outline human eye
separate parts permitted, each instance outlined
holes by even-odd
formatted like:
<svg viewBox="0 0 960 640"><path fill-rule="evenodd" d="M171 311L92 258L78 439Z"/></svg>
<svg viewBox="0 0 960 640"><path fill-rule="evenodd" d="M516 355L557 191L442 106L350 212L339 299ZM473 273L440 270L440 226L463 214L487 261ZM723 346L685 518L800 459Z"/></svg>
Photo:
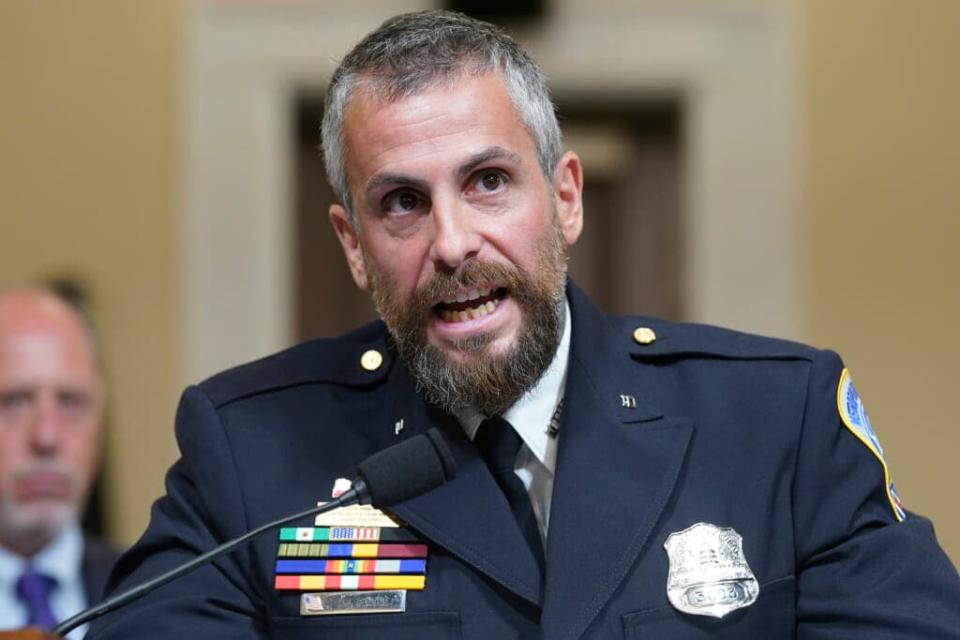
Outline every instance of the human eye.
<svg viewBox="0 0 960 640"><path fill-rule="evenodd" d="M0 392L0 414L9 418L20 415L26 414L31 408L34 397L32 393L28 390L5 390Z"/></svg>
<svg viewBox="0 0 960 640"><path fill-rule="evenodd" d="M0 407L10 409L23 406L29 403L31 396L30 392L25 390L16 390L12 391L0 392Z"/></svg>
<svg viewBox="0 0 960 640"><path fill-rule="evenodd" d="M478 194L491 194L500 192L505 188L508 182L508 178L504 172L496 169L484 169L477 173L473 181L472 187Z"/></svg>
<svg viewBox="0 0 960 640"><path fill-rule="evenodd" d="M381 202L381 207L384 215L395 217L401 217L414 212L421 208L424 204L424 200L420 194L410 189L399 189L386 194Z"/></svg>
<svg viewBox="0 0 960 640"><path fill-rule="evenodd" d="M88 393L80 391L63 391L58 394L57 400L61 409L69 411L79 411L85 409L90 403L91 399Z"/></svg>

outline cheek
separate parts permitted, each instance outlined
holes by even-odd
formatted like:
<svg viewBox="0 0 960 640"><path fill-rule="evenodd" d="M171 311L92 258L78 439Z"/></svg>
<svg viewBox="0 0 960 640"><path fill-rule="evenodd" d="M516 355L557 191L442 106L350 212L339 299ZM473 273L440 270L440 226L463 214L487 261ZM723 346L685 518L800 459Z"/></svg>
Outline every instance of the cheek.
<svg viewBox="0 0 960 640"><path fill-rule="evenodd" d="M419 262L412 257L404 259L399 253L388 268L393 277L394 283L399 290L406 293L411 292L419 283L421 271Z"/></svg>
<svg viewBox="0 0 960 640"><path fill-rule="evenodd" d="M429 276L424 268L425 261L423 252L407 246L397 246L375 255L365 254L365 263L367 272L381 286L387 286L403 299L408 298L417 287L422 284Z"/></svg>
<svg viewBox="0 0 960 640"><path fill-rule="evenodd" d="M78 474L86 483L91 478L97 466L99 459L100 443L95 425L78 431L72 434L63 451L62 459L74 473Z"/></svg>
<svg viewBox="0 0 960 640"><path fill-rule="evenodd" d="M502 220L495 221L495 226L489 229L504 252L508 252L511 260L520 263L527 261L545 242L552 241L552 237L557 233L557 225L551 201L545 197L536 197L532 195L517 205L518 214L512 216L509 224L505 224Z"/></svg>
<svg viewBox="0 0 960 640"><path fill-rule="evenodd" d="M12 486L13 476L29 458L25 455L20 455L20 451L12 447L8 447L9 440L5 438L0 440L0 469L0 499L10 491Z"/></svg>
<svg viewBox="0 0 960 640"><path fill-rule="evenodd" d="M519 267L528 274L534 273L539 266L539 257L554 241L555 232L553 225L546 225L529 223L514 226L501 242L501 246L509 261Z"/></svg>
<svg viewBox="0 0 960 640"><path fill-rule="evenodd" d="M27 459L27 454L25 451L25 439L12 431L0 437L0 476L6 476L13 472L18 463ZM0 429L4 429L6 425L0 425Z"/></svg>
<svg viewBox="0 0 960 640"><path fill-rule="evenodd" d="M8 484L8 479L13 470L12 459L4 446L4 451L0 451L0 496L4 491L4 487Z"/></svg>

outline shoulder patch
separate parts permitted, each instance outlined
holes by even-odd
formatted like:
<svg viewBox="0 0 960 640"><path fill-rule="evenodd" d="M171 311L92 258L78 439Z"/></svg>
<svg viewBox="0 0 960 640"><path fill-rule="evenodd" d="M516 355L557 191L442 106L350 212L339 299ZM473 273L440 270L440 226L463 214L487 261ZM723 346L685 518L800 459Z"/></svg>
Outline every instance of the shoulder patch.
<svg viewBox="0 0 960 640"><path fill-rule="evenodd" d="M896 517L900 521L905 520L905 513L900 499L895 490L894 485L890 478L889 470L884 458L883 450L870 422L863 404L856 390L848 369L843 369L838 386L837 395L837 404L840 416L844 424L875 456L880 462L883 468L888 499Z"/></svg>

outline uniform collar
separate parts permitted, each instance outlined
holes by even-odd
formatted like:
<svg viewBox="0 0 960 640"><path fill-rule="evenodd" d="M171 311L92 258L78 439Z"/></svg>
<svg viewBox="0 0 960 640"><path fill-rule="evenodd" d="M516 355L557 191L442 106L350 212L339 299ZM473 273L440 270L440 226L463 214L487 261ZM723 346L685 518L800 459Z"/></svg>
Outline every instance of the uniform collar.
<svg viewBox="0 0 960 640"><path fill-rule="evenodd" d="M572 321L569 303L565 298L563 330L559 345L552 361L535 386L525 394L502 415L514 428L535 457L553 474L555 470L556 455L554 447L549 447L551 436L547 434L551 421L563 397L566 379L572 330ZM456 415L467 436L472 440L485 416L469 409ZM547 453L552 450L553 456Z"/></svg>

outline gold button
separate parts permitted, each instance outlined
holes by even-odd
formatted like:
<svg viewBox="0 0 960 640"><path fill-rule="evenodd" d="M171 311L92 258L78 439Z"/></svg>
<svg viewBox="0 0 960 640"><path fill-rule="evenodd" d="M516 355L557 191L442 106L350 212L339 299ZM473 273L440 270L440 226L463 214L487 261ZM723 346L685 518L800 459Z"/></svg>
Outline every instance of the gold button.
<svg viewBox="0 0 960 640"><path fill-rule="evenodd" d="M647 327L638 327L633 333L633 338L638 344L645 345L650 345L656 341L656 335L654 331Z"/></svg>
<svg viewBox="0 0 960 640"><path fill-rule="evenodd" d="M383 362L383 356L379 351L373 349L365 351L360 359L360 363L363 369L367 371L375 371L380 368Z"/></svg>

